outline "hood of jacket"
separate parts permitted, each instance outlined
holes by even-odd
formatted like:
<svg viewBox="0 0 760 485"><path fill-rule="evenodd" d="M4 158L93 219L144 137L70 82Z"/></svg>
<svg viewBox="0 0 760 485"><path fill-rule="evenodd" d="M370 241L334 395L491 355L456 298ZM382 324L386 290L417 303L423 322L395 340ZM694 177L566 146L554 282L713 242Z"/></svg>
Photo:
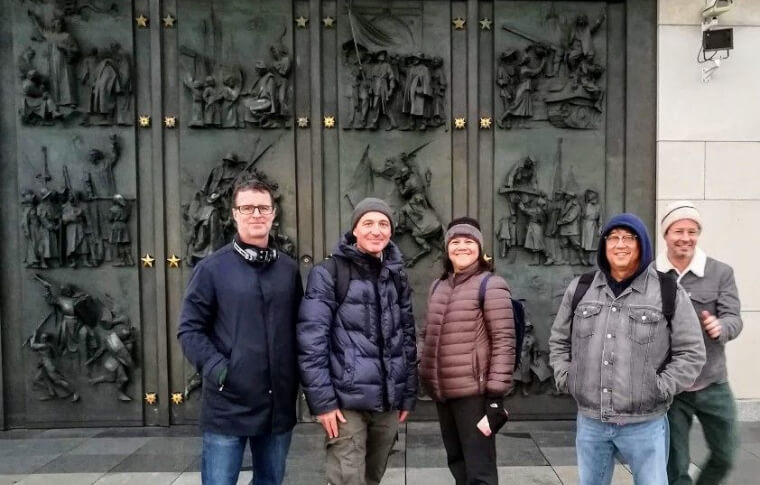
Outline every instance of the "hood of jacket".
<svg viewBox="0 0 760 485"><path fill-rule="evenodd" d="M631 213L622 213L613 217L606 223L601 232L600 242L597 251L597 264L606 276L610 277L610 266L606 256L606 247L603 239L615 228L624 228L634 233L637 237L637 243L639 244L640 256L639 265L634 275L640 275L649 265L653 259L653 251L651 241L644 223L639 217Z"/></svg>

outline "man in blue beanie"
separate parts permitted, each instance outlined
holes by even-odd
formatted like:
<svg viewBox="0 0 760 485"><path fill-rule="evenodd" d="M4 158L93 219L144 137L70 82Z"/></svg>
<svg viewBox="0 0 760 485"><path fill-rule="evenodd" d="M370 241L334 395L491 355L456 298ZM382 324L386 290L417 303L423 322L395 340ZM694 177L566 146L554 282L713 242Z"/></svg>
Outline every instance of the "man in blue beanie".
<svg viewBox="0 0 760 485"><path fill-rule="evenodd" d="M553 325L549 342L550 356L558 389L570 393L578 404L576 444L580 485L607 485L611 482L616 453L620 454L629 463L636 484L667 485L668 431L667 410L675 395L693 385L705 361L705 349L700 326L686 292L669 276L657 272L653 262L653 250L644 224L636 215L624 213L613 217L602 230L597 258L598 270L574 279L566 290Z"/></svg>

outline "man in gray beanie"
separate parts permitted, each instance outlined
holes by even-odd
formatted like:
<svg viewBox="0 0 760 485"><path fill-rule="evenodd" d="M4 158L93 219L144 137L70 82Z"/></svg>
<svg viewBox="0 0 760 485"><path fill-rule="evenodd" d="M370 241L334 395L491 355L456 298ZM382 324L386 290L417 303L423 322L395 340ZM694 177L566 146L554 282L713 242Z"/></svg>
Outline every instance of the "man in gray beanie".
<svg viewBox="0 0 760 485"><path fill-rule="evenodd" d="M335 246L330 258L316 266L309 275L306 292L301 304L297 328L298 356L304 392L311 411L326 431L327 481L333 485L378 485L382 479L400 422L404 422L415 404L417 387L415 325L412 310L411 295L400 250L390 239L393 233L393 213L386 201L368 197L356 205L351 218L351 228Z"/></svg>
<svg viewBox="0 0 760 485"><path fill-rule="evenodd" d="M668 477L670 485L691 485L692 481L689 475L689 432L694 415L700 420L711 455L703 465L697 483L701 485L720 484L728 474L733 463L738 443L735 401L727 380L725 344L738 336L743 327L739 298L732 268L726 264L709 257L697 245L702 228L702 219L696 207L690 201L675 201L667 206L661 221L661 231L666 243L666 251L658 256L656 264L659 271L674 273L681 285L686 289L702 326L707 359L702 371L690 388L676 396L668 413L670 429L670 447L668 467Z"/></svg>

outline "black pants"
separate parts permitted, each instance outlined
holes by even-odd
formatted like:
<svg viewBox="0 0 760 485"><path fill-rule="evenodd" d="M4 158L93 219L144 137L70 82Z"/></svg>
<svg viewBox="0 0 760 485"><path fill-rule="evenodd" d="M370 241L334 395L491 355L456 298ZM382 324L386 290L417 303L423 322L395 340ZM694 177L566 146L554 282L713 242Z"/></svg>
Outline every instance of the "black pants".
<svg viewBox="0 0 760 485"><path fill-rule="evenodd" d="M485 396L473 396L457 399L449 400L443 403L437 403L437 408L442 437L447 456L448 466L455 479L456 485L498 485L498 478L496 460L495 433L488 437L484 436L476 426L477 422L485 415Z"/></svg>

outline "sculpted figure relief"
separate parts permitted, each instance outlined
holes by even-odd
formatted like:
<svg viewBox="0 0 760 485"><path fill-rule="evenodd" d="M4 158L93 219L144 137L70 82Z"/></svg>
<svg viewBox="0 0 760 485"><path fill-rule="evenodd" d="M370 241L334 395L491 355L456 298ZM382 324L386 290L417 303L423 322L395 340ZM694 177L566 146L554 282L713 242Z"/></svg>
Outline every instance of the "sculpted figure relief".
<svg viewBox="0 0 760 485"><path fill-rule="evenodd" d="M343 60L350 77L347 93L348 103L348 112L342 129L378 129L384 126L385 130L425 130L429 127L438 127L446 124L446 95L448 84L444 71L443 59L439 57L427 56L421 52L409 54L389 53L384 49L372 52L362 45L348 40L343 46Z"/></svg>
<svg viewBox="0 0 760 485"><path fill-rule="evenodd" d="M41 320L23 346L28 345L39 357L37 369L32 381L34 387L42 390L43 394L39 399L69 398L73 403L81 399L72 382L94 385L105 383L115 383L117 400L132 401L126 391L136 364L133 355L137 341L136 332L121 304L108 295L98 298L69 283L59 284L38 274L33 277L41 284L45 301L51 308L50 312ZM62 357L73 358L79 364L73 375L65 376L61 366Z"/></svg>
<svg viewBox="0 0 760 485"><path fill-rule="evenodd" d="M554 180L549 184L541 184L538 177L538 162L529 156L517 161L508 172L498 193L507 199L507 212L500 217L496 230L496 237L499 243L499 256L515 263L516 248L522 248L532 255L532 265L593 265L598 244L598 231L602 215L598 191L591 189L585 190L583 207L579 202L575 192L576 184L571 172L567 185L563 184L562 151L562 138L558 142ZM540 187L552 184L555 188L551 200Z"/></svg>
<svg viewBox="0 0 760 485"><path fill-rule="evenodd" d="M202 187L196 191L190 203L183 205L183 219L186 238L186 265L192 266L221 247L230 242L235 232L235 226L231 217L232 210L231 199L233 188L236 182L249 178L253 178L261 181L272 188L275 205L277 208L270 235L279 249L289 254L295 254L295 245L282 229L280 195L276 192L279 186L255 166L272 145L271 144L262 149L251 161L241 160L233 151L222 156L222 163L212 169ZM258 149L258 143L254 151Z"/></svg>
<svg viewBox="0 0 760 485"><path fill-rule="evenodd" d="M39 54L30 46L26 47L16 61L21 80L21 106L19 113L22 123L33 125L47 125L81 115L81 125L132 125L134 116L133 107L133 79L131 57L117 41L105 46L88 46L83 49L79 41L66 28L66 11L73 11L77 15L90 4L72 9L56 8L53 18L46 22L41 15L28 9L27 14L35 33L31 39L40 45ZM110 10L91 7L94 13L114 13L117 9L114 4Z"/></svg>
<svg viewBox="0 0 760 485"><path fill-rule="evenodd" d="M582 129L598 129L602 120L604 97L603 76L605 69L597 58L594 37L607 18L602 11L592 26L586 14L580 14L571 19L555 15L556 22L551 23L553 31L545 34L534 35L510 24L503 24L503 30L508 32L509 38L529 43L524 47L510 46L499 54L496 83L504 109L498 120L498 126L507 129L528 128L531 121L546 121L559 128ZM533 109L536 102L541 104L541 110ZM559 39L556 43L545 40L545 38Z"/></svg>

